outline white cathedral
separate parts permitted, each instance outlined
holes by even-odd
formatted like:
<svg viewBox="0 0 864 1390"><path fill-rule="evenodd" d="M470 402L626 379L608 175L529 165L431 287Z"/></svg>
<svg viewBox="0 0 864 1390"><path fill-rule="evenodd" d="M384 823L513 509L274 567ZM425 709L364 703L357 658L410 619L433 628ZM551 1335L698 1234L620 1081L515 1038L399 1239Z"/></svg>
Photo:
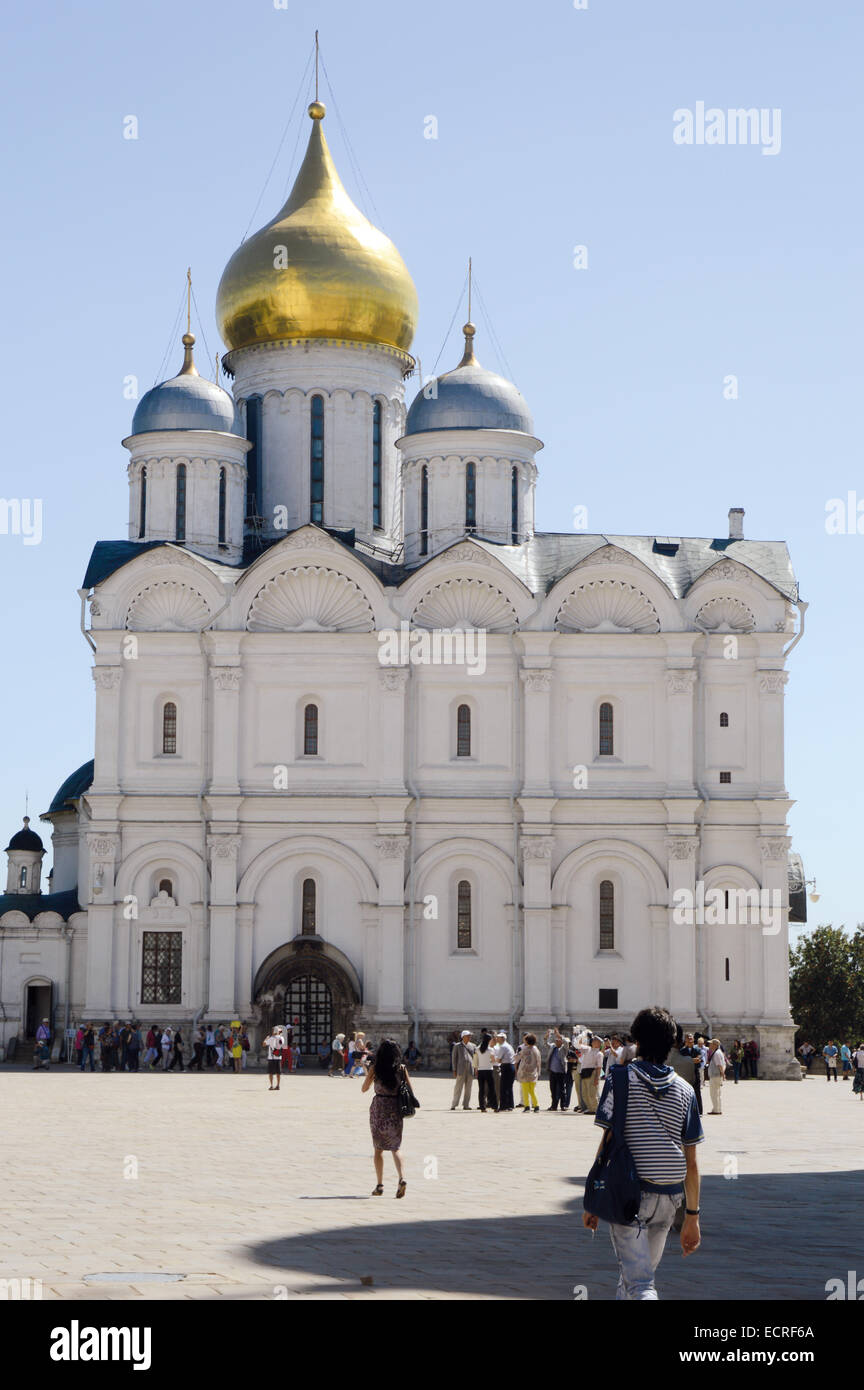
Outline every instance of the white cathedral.
<svg viewBox="0 0 864 1390"><path fill-rule="evenodd" d="M788 916L801 920L801 862L788 850L783 721L786 652L796 639L797 589L785 543L746 540L737 507L722 539L534 532L537 436L521 392L477 361L470 322L461 361L405 402L417 308L415 288L397 249L350 201L332 162L316 100L306 156L286 206L232 256L219 285L217 315L234 396L198 374L188 331L181 371L142 396L128 437L129 539L97 543L83 583L96 694L94 759L64 781L42 819L52 825L53 875L42 890L43 841L27 824L9 843L7 892L0 901L0 1043L26 1039L46 1015L58 1033L82 1020L249 1021L256 1039L275 1021L291 1021L304 1053L351 1027L418 1043L427 1060L441 1060L452 1029L493 1024L513 1030L577 1020L610 1032L656 1001L702 1032L758 1039L764 1076L797 1077L788 991ZM702 912L700 903L766 899L780 904L773 924Z"/></svg>

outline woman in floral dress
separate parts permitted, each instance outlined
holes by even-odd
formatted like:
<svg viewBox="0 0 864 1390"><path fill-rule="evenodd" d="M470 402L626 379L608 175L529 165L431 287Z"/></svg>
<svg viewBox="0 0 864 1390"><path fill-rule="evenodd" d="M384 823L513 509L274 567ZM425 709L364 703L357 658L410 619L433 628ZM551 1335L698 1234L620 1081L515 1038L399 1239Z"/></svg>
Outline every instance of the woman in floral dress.
<svg viewBox="0 0 864 1390"><path fill-rule="evenodd" d="M407 1078L399 1046L393 1040L385 1039L380 1044L363 1082L362 1093L374 1086L374 1096L370 1109L370 1122L374 1151L374 1164L377 1182L372 1196L383 1195L384 1151L392 1152L398 1178L396 1198L404 1198L406 1187L401 1152L403 1121L399 1105L398 1092L400 1081Z"/></svg>

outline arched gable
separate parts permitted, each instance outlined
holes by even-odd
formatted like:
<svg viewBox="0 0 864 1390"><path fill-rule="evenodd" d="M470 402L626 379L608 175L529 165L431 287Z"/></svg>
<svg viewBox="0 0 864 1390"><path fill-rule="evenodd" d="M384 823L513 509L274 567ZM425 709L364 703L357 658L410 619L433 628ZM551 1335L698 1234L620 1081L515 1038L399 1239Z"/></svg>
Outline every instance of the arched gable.
<svg viewBox="0 0 864 1390"><path fill-rule="evenodd" d="M567 906L570 883L574 876L593 863L601 861L623 861L638 869L645 880L649 893L649 902L656 905L666 905L668 889L666 877L656 860L644 849L627 841L609 838L592 841L572 851L564 858L553 876L552 885L552 901L554 906Z"/></svg>
<svg viewBox="0 0 864 1390"><path fill-rule="evenodd" d="M377 882L368 865L356 851L325 836L305 835L284 839L262 851L252 860L241 878L237 895L238 903L254 904L259 886L268 873L279 864L292 859L305 858L313 868L315 858L324 859L346 870L354 878L359 902L376 902L378 897Z"/></svg>

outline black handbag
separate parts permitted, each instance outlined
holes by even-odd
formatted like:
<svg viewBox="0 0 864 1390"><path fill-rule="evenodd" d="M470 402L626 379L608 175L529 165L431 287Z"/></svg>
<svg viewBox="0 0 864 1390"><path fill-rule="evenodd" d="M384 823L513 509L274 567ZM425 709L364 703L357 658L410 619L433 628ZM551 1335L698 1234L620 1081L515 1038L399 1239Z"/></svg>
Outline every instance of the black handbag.
<svg viewBox="0 0 864 1390"><path fill-rule="evenodd" d="M629 1078L627 1066L614 1066L609 1074L613 1093L613 1125L611 1131L607 1130L602 1147L589 1173L585 1186L583 1205L586 1211L610 1223L628 1225L633 1222L638 1212L642 1196L640 1182L632 1156L624 1139Z"/></svg>
<svg viewBox="0 0 864 1390"><path fill-rule="evenodd" d="M398 1085L397 1096L400 1114L403 1119L413 1117L416 1109L420 1108L420 1104L410 1085L407 1075L403 1067Z"/></svg>

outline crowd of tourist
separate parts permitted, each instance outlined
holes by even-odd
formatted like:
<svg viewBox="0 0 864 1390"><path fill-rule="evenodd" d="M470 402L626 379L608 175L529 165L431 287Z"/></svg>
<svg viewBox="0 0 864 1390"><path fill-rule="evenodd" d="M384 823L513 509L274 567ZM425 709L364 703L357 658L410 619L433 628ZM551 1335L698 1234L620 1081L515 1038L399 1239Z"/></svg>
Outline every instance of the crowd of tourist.
<svg viewBox="0 0 864 1390"><path fill-rule="evenodd" d="M821 1050L821 1054L811 1042L806 1041L799 1047L798 1052L809 1075L816 1058L821 1055L826 1075L826 1080L830 1083L832 1079L837 1082L839 1073L845 1082L851 1078L853 1082L852 1091L864 1100L864 1041L860 1042L854 1050L845 1042L838 1043L830 1038Z"/></svg>
<svg viewBox="0 0 864 1390"><path fill-rule="evenodd" d="M545 1063L536 1034L527 1032L513 1045L503 1031L482 1029L477 1043L469 1028L451 1039L451 1069L454 1081L451 1109L473 1109L471 1099L474 1080L478 1085L478 1111L500 1113L519 1109L524 1113L539 1113L542 1107L536 1090L545 1070L549 1088L548 1112L596 1114L600 1086L614 1064L628 1064L636 1055L636 1042L628 1033L601 1036L579 1025L562 1024L547 1031L543 1040L547 1050ZM758 1079L759 1050L756 1041L734 1041L727 1053L718 1039L682 1033L670 1059L672 1067L693 1086L700 1115L703 1083L708 1085L713 1115L722 1113L722 1087L728 1075L737 1084L742 1077ZM516 1083L520 1089L518 1101L513 1095Z"/></svg>
<svg viewBox="0 0 864 1390"><path fill-rule="evenodd" d="M188 1071L210 1069L223 1072L245 1070L250 1043L245 1025L208 1025L191 1029L189 1038L185 1039L181 1028L152 1023L145 1025L132 1020L124 1022L107 1022L100 1026L90 1022L80 1023L73 1042L75 1064L82 1070L110 1072L169 1071Z"/></svg>

